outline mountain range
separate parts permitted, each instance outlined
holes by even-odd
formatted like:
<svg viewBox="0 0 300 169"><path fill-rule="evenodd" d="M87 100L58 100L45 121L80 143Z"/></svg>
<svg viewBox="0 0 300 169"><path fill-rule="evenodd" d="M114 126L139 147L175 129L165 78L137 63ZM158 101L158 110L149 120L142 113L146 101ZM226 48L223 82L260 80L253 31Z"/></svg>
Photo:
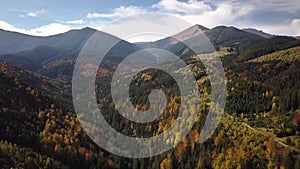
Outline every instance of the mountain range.
<svg viewBox="0 0 300 169"><path fill-rule="evenodd" d="M66 80L70 80L72 73L72 67L81 49L85 43L96 31L96 30L89 28L84 28L80 30L73 30L57 35L45 37L38 37L26 35L14 32L0 30L0 37L7 40L0 42L0 60L37 73L43 76ZM208 38L217 50L221 47L230 47L242 51L242 57L246 59L257 57L267 53L259 53L270 42L275 43L270 50L272 52L290 47L297 46L300 42L292 37L269 36L264 32L253 29L248 29L240 30L233 27L219 26L211 29L198 25L196 25L173 36L153 42L147 42L131 44L129 42L123 41L114 48L115 53L130 53L130 50L136 51L140 48L156 47L157 48L168 50L180 56L193 55L194 53L185 45L182 43L196 44L199 37L203 32ZM280 45L284 43L286 44L275 49L273 48L276 44ZM176 42L176 39L182 39L183 43ZM126 56L120 56L121 58Z"/></svg>
<svg viewBox="0 0 300 169"><path fill-rule="evenodd" d="M178 96L178 87L172 78L160 71L153 70L143 71L135 76L131 83L132 101L138 110L147 109L149 101L144 95L148 93L150 89L162 88L169 100L166 107L166 112L157 121L144 124L136 124L118 114L109 94L112 76L119 63L130 54L139 50L147 48L157 48L170 51L183 59L191 69L196 79L201 94L199 112L197 119L190 133L176 146L165 153L149 158L133 159L117 156L99 147L86 135L74 111L72 100L71 82L75 63L78 56L85 43L97 31L90 28L69 31L58 35L43 37L30 36L15 32L0 30L0 168L150 168L284 168L300 168L300 92L299 88L300 80L300 38L272 35L253 29L239 29L234 27L220 26L210 29L200 25L195 25L177 34L152 42L142 42L132 43L122 40L111 49L105 57L98 70L98 77L95 83L95 91L99 108L103 110L105 119L117 131L132 137L153 136L165 131L176 119L178 105L181 101ZM206 70L198 58L213 51L200 50L196 52L189 48L188 44L202 44L201 38L203 34L208 38L220 57L226 74L226 101L225 112L218 127L211 137L203 144L198 143L199 136L211 104L211 86ZM97 32L109 36L114 36L101 32ZM144 62L143 58L137 62ZM144 99L134 100L140 97Z"/></svg>

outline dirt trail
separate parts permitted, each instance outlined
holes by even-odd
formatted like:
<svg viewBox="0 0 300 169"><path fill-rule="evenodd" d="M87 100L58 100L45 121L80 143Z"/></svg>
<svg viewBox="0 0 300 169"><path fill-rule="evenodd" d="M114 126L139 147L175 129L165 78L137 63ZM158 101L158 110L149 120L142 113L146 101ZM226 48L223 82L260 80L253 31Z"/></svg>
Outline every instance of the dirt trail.
<svg viewBox="0 0 300 169"><path fill-rule="evenodd" d="M274 137L274 141L281 145L282 146L286 148L288 148L298 153L300 153L300 150L295 148L280 141L277 137L273 136ZM261 133L262 135L262 133L266 135L271 137L271 135L270 134L266 132L252 127L248 124L244 122L238 122L240 123L244 126L255 132ZM234 117L230 115L227 112L226 115L230 117L232 119L234 119Z"/></svg>

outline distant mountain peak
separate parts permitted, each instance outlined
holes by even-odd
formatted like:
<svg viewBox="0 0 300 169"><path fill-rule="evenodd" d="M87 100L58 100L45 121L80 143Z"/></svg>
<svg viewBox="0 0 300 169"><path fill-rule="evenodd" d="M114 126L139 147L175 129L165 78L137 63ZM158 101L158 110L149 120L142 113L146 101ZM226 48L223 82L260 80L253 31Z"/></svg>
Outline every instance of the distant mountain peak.
<svg viewBox="0 0 300 169"><path fill-rule="evenodd" d="M201 25L196 24L196 25L193 26L173 36L172 37L179 40L184 41L191 38L204 33L209 30L209 29Z"/></svg>
<svg viewBox="0 0 300 169"><path fill-rule="evenodd" d="M97 31L97 30L89 27L85 27L79 30L83 31Z"/></svg>
<svg viewBox="0 0 300 169"><path fill-rule="evenodd" d="M259 30L252 28L245 28L247 29L243 29L243 31L253 34L260 36L264 38L269 38L273 37L273 35L266 33L261 30Z"/></svg>
<svg viewBox="0 0 300 169"><path fill-rule="evenodd" d="M80 30L97 30L90 27L85 27Z"/></svg>
<svg viewBox="0 0 300 169"><path fill-rule="evenodd" d="M96 32L98 30L88 27L83 27L85 28L77 29L73 29L68 31L68 32L62 33L60 34L65 34L69 32ZM55 34L54 36L56 36Z"/></svg>
<svg viewBox="0 0 300 169"><path fill-rule="evenodd" d="M225 29L229 28L229 27L222 25L220 25L213 28L214 29ZM233 28L232 26L231 28Z"/></svg>
<svg viewBox="0 0 300 169"><path fill-rule="evenodd" d="M221 26L217 26L209 30L215 30L230 31L241 31L241 30L233 26L229 26L219 25Z"/></svg>
<svg viewBox="0 0 300 169"><path fill-rule="evenodd" d="M197 24L193 26L203 31L205 31L210 30L208 28L198 24Z"/></svg>

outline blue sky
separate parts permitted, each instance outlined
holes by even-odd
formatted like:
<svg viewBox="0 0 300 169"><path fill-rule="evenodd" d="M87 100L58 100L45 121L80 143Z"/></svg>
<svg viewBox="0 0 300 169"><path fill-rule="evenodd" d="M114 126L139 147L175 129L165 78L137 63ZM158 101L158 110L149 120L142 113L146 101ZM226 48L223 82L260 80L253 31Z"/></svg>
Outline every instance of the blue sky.
<svg viewBox="0 0 300 169"><path fill-rule="evenodd" d="M70 1L48 0L12 0L8 1L0 0L0 29L20 32L33 35L44 36L65 32L71 29L79 29L88 26L100 30L104 26L109 23L120 18L132 15L148 12L157 12L169 14L179 17L193 24L199 24L211 28L220 25L234 26L240 28L247 28L252 27L273 34L300 36L300 0L263 0L265 1L257 0L191 0L184 1L174 0L144 0L113 0L109 1L91 0L74 0Z"/></svg>

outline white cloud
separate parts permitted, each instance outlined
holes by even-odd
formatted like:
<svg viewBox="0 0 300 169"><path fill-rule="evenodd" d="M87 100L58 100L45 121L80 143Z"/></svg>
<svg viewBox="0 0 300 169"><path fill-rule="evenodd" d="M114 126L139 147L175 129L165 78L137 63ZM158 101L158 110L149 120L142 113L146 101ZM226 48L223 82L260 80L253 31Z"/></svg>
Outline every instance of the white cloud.
<svg viewBox="0 0 300 169"><path fill-rule="evenodd" d="M165 38L167 37L164 35L157 34L151 33L147 34L138 35L133 35L131 36L126 38L125 40L132 43L138 42L153 41L154 41Z"/></svg>
<svg viewBox="0 0 300 169"><path fill-rule="evenodd" d="M257 12L273 12L276 16L276 12L293 13L300 13L300 0L291 0L287 1L281 0L264 0L266 1L256 0L251 1L243 0L239 1L235 0L228 0L222 1L208 0L200 1L194 0L190 0L186 2L181 2L177 0L162 0L156 4L152 5L152 8L164 13L167 13L184 19L193 24L200 24L204 26L211 28L220 25L231 25L242 28L245 27L252 27L261 29L264 31L269 32L273 34L290 35L300 35L300 19L295 19L283 24L277 24L259 25L249 21L251 16L251 14L255 14ZM213 6L209 4L215 4Z"/></svg>
<svg viewBox="0 0 300 169"><path fill-rule="evenodd" d="M11 31L18 32L30 35L41 36L46 36L53 35L69 31L69 30L74 29L74 28L68 25L66 25L58 23L53 23L36 28L32 29L28 29L18 28L4 21L0 20L0 29Z"/></svg>
<svg viewBox="0 0 300 169"><path fill-rule="evenodd" d="M32 11L22 14L21 14L18 16L22 18L27 17L39 17L37 16L45 12L45 11L46 10L42 9L37 11Z"/></svg>
<svg viewBox="0 0 300 169"><path fill-rule="evenodd" d="M212 10L211 9L210 5L206 4L202 1L192 0L187 1L189 2L180 2L176 0L161 0L159 3L152 5L152 8L156 8L160 10L158 11L165 12L183 13L186 14L197 14L205 12Z"/></svg>
<svg viewBox="0 0 300 169"><path fill-rule="evenodd" d="M296 28L300 28L300 19L293 19L291 23L291 27L292 26ZM300 32L300 29L296 29L296 31Z"/></svg>
<svg viewBox="0 0 300 169"><path fill-rule="evenodd" d="M69 31L69 30L73 29L72 27L68 25L64 25L59 23L52 23L50 24L36 28L29 30L27 30L28 34L40 36L46 36L53 35Z"/></svg>
<svg viewBox="0 0 300 169"><path fill-rule="evenodd" d="M251 4L247 4L239 3L232 1L227 1L215 2L215 7L206 1L190 0L186 2L182 2L177 0L162 0L155 4L154 4L149 8L145 8L134 6L125 7L123 6L116 8L110 13L88 13L85 18L92 19L98 19L96 18L105 19L103 18L111 19L115 19L143 13L148 12L158 12L168 14L179 17L193 24L200 24L209 27L213 27L224 24L225 25L235 25L237 22L237 20L248 15L248 14L254 10L254 6Z"/></svg>
<svg viewBox="0 0 300 169"><path fill-rule="evenodd" d="M190 0L186 2L180 2L176 0L163 0L158 3L153 5L152 4L152 8L159 10L158 11L166 13L177 16L188 21L193 24L200 24L209 27L214 27L223 24L227 25L236 24L237 20L247 15L254 10L254 6L250 4L244 5L240 3L230 2L231 1L214 2L215 6L213 7L208 3L203 2L205 1Z"/></svg>
<svg viewBox="0 0 300 169"><path fill-rule="evenodd" d="M0 28L4 30L12 31L19 32L23 32L26 30L19 28L17 28L10 24L4 21L0 20Z"/></svg>
<svg viewBox="0 0 300 169"><path fill-rule="evenodd" d="M28 14L27 12L27 16L36 17L37 17L38 14L33 12L29 12Z"/></svg>
<svg viewBox="0 0 300 169"><path fill-rule="evenodd" d="M294 19L291 24L292 29L295 31L295 34L290 34L293 35L300 36L300 28L299 30L300 26L300 19Z"/></svg>
<svg viewBox="0 0 300 169"><path fill-rule="evenodd" d="M192 25L185 21L174 17L169 15L155 14L150 15L144 14L146 15L133 16L129 19L121 20L113 22L107 25L100 30L102 31L111 34L120 38L131 42L135 42L139 40L144 41L151 41L159 39L161 37L167 37L175 34L188 28L192 26ZM135 26L139 24L141 26Z"/></svg>
<svg viewBox="0 0 300 169"><path fill-rule="evenodd" d="M300 36L300 19L294 19L292 20L291 20L286 23L274 25L262 25L258 26L258 28L264 31L269 32L273 34L283 35Z"/></svg>
<svg viewBox="0 0 300 169"><path fill-rule="evenodd" d="M257 8L257 10L262 10L266 11L269 10L273 12L284 12L293 13L300 12L300 1L298 0L263 0L265 1L258 0L255 0L246 2L248 4L250 3L256 6Z"/></svg>
<svg viewBox="0 0 300 169"><path fill-rule="evenodd" d="M176 0L162 0L148 7L130 6L121 6L112 10L110 13L88 13L84 19L80 19L67 21L61 21L57 20L52 23L37 28L29 29L24 29L16 27L4 21L0 21L0 28L13 31L35 35L43 36L50 35L67 31L71 29L86 26L100 30L106 25L116 19L148 12L158 12L172 15L183 19L193 24L199 24L211 28L220 25L230 25L241 28L248 27L256 28L272 34L293 35L300 35L300 18L291 19L287 21L283 21L279 24L274 23L268 24L258 23L254 22L256 18L250 18L256 13L261 13L265 12L274 13L274 18L279 11L288 14L292 13L295 14L300 13L300 0L291 0L287 1L281 0L267 0L263 1L257 0L250 1L244 0L195 0L182 1ZM20 13L19 17L37 17L46 11L44 9L36 11L30 11L11 9L12 10ZM168 25L171 27L175 25Z"/></svg>
<svg viewBox="0 0 300 169"><path fill-rule="evenodd" d="M110 20L143 13L148 12L158 12L167 14L181 18L193 24L199 24L211 28L221 25L230 25L241 28L247 27L266 28L261 30L275 34L284 34L288 35L299 34L297 31L298 21L296 20L284 26L280 25L261 25L251 22L251 15L256 12L277 11L291 12L300 11L300 5L298 0L292 0L287 2L282 0L275 0L276 3L272 0L261 1L257 0L249 1L243 0L239 1L235 0L227 0L223 1L211 0L189 0L185 2L177 0L162 0L151 6L146 8L134 6L125 7L123 6L116 8L110 13L88 13L85 18L94 19L91 26L99 30L109 22L103 23L103 19L107 19ZM95 21L101 20L100 24Z"/></svg>
<svg viewBox="0 0 300 169"><path fill-rule="evenodd" d="M90 19L97 18L113 18L118 17L116 18L123 17L139 14L147 12L146 11L146 10L140 7L135 6L123 7L125 6L121 6L119 7L114 9L112 13L88 13L86 17L86 18Z"/></svg>

